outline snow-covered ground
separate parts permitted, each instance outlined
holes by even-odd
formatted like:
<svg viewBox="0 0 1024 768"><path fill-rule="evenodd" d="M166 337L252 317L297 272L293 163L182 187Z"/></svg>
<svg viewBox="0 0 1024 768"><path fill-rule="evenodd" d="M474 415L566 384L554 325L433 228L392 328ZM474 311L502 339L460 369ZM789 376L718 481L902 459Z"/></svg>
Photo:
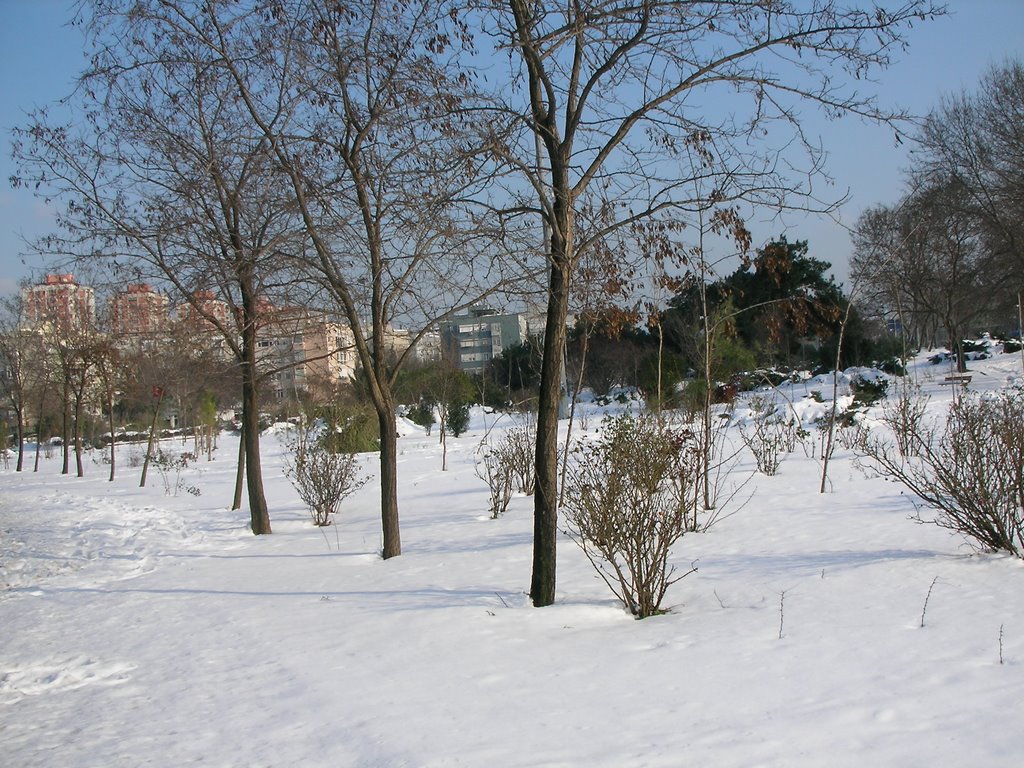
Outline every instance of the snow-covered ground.
<svg viewBox="0 0 1024 768"><path fill-rule="evenodd" d="M350 498L336 528L315 529L281 470L284 445L276 433L264 438L265 476L275 534L256 538L246 531L247 513L228 511L237 445L223 437L214 462L199 461L176 478L151 471L149 487L141 489L126 446L114 484L96 455L83 479L61 476L57 457L44 461L40 473L0 471L0 764L7 766L598 766L1024 766L1019 704L1024 684L1024 562L1002 555L980 554L945 530L909 521L914 507L898 486L864 476L841 447L831 467L831 492L819 495L819 461L798 448L772 477L757 476L747 505L705 533L686 535L673 554L681 568L696 560L699 570L671 588L667 615L636 622L616 602L571 540L560 543L557 605L535 610L524 594L530 579L532 499L516 497L504 518L488 519L486 486L474 473L475 448L494 418L477 413L470 433L449 441L449 470L442 473L438 441L403 423L399 461L403 556L379 560L379 524L374 482ZM972 362L972 389L995 389L1022 370L1019 354ZM949 369L924 363L912 372L938 408L953 395L941 381ZM831 380L790 386L786 399L805 417L821 406L809 393L831 394Z"/></svg>

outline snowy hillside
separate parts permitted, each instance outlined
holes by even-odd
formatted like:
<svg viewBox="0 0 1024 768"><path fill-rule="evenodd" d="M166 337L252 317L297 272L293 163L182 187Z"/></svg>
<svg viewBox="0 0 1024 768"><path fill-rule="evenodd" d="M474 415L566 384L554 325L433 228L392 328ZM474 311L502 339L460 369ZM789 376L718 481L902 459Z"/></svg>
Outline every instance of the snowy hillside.
<svg viewBox="0 0 1024 768"><path fill-rule="evenodd" d="M675 562L700 569L671 588L668 614L636 622L621 608L568 537L560 544L557 605L534 610L524 593L530 582L532 499L517 496L503 518L488 519L486 486L474 472L475 452L485 429L502 430L511 420L477 413L470 433L449 441L449 471L442 472L438 442L407 422L401 425L399 473L403 556L379 560L379 518L372 481L347 501L338 526L317 530L281 471L284 444L276 431L262 442L274 535L255 538L246 531L247 513L228 511L237 443L223 437L214 462L200 460L178 475L154 473L142 490L126 446L118 480L109 484L97 454L81 479L60 476L56 455L36 473L0 469L0 764L20 768L31 766L522 766L1016 766L1024 764L1019 705L1024 683L1024 562L1004 555L980 554L948 531L909 520L916 508L898 486L863 474L842 446L831 463L831 492L819 495L820 466L814 451L795 450L772 477L755 475L748 504L704 533L686 535L675 549ZM1022 371L1019 354L972 362L972 390L997 389ZM784 399L808 422L831 396L831 379L787 386ZM938 409L952 397L947 366L919 362L910 371ZM590 405L585 423L592 433L601 418ZM745 454L740 470L749 474L754 460ZM748 395L734 414L742 423Z"/></svg>

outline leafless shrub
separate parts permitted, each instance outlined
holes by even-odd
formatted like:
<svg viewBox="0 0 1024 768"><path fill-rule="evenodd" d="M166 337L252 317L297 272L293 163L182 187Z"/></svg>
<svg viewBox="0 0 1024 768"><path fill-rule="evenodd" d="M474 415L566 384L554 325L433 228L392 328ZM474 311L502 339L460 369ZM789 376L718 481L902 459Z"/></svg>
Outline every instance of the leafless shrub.
<svg viewBox="0 0 1024 768"><path fill-rule="evenodd" d="M687 417L684 423L678 426L689 439L692 435L693 445L691 457L695 463L694 482L694 505L686 520L687 531L698 532L706 531L716 523L734 514L745 505L749 498L740 495L755 473L750 473L737 480L737 471L744 446L729 438L731 419L730 410L701 409Z"/></svg>
<svg viewBox="0 0 1024 768"><path fill-rule="evenodd" d="M838 444L846 450L852 451L858 453L862 452L863 443L868 434L867 428L860 424L856 423L849 423L841 426L835 433Z"/></svg>
<svg viewBox="0 0 1024 768"><path fill-rule="evenodd" d="M794 417L778 413L774 404L761 399L751 399L751 408L754 413L754 417L750 425L741 425L740 432L743 441L753 454L758 470L762 473L770 476L776 473L786 453L792 453L800 439L801 427Z"/></svg>
<svg viewBox="0 0 1024 768"><path fill-rule="evenodd" d="M482 442L478 454L478 460L476 466L476 474L487 483L490 492L489 501L489 507L492 519L497 519L506 511L511 499L513 491L513 467L501 450L501 443L496 448Z"/></svg>
<svg viewBox="0 0 1024 768"><path fill-rule="evenodd" d="M872 434L863 443L863 456L885 476L902 484L928 506L938 511L935 524L959 533L986 550L1006 551L1024 559L1024 429L1024 400L1020 393L1005 392L987 397L967 394L952 402L944 422L921 418L913 429L907 432L905 449L901 450L894 436Z"/></svg>
<svg viewBox="0 0 1024 768"><path fill-rule="evenodd" d="M355 453L341 450L332 450L332 446L317 436L312 428L302 425L297 429L297 437L288 444L292 455L286 458L284 472L309 510L314 524L320 527L332 525L332 516L338 512L342 501L363 486L370 478L361 474L358 457Z"/></svg>
<svg viewBox="0 0 1024 768"><path fill-rule="evenodd" d="M527 495L533 495L535 488L535 465L536 425L533 416L526 423L507 430L499 443L499 451L504 461L508 464L518 491Z"/></svg>
<svg viewBox="0 0 1024 768"><path fill-rule="evenodd" d="M141 467L144 459L144 450L135 444L132 444L128 451L126 463L129 468L137 468Z"/></svg>
<svg viewBox="0 0 1024 768"><path fill-rule="evenodd" d="M564 508L569 531L602 579L633 615L641 619L662 612L661 604L669 586L697 569L678 574L668 562L671 547L687 530L687 512L696 507L694 475L696 468L691 436L652 414L626 415L604 419L600 439L577 446L566 482Z"/></svg>
<svg viewBox="0 0 1024 768"><path fill-rule="evenodd" d="M576 416L579 429L583 432L589 431L590 427L591 416L589 411L584 409L577 412Z"/></svg>
<svg viewBox="0 0 1024 768"><path fill-rule="evenodd" d="M535 462L536 426L531 417L526 423L509 428L498 440L491 442L484 440L478 450L476 474L487 483L490 491L490 509L492 518L496 518L505 512L514 490L531 496L535 489Z"/></svg>
<svg viewBox="0 0 1024 768"><path fill-rule="evenodd" d="M892 431L896 445L901 455L908 456L915 440L915 435L919 432L928 406L929 398L922 393L919 385L903 384L897 388L896 397L888 399L883 406L882 420Z"/></svg>
<svg viewBox="0 0 1024 768"><path fill-rule="evenodd" d="M201 491L197 486L187 485L181 474L195 461L195 454L188 452L179 453L169 452L159 448L152 459L152 466L158 471L166 496L177 496L183 490L194 496L201 496Z"/></svg>

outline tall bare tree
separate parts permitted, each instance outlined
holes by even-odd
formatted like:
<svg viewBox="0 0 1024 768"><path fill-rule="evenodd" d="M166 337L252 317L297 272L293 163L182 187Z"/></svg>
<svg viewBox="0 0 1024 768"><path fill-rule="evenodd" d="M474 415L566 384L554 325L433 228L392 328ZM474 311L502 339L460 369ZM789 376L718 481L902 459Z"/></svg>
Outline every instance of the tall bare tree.
<svg viewBox="0 0 1024 768"><path fill-rule="evenodd" d="M744 199L779 207L793 204L793 197L815 206L809 181L822 167L818 139L803 134L799 111L801 104L819 105L829 115L854 114L885 121L895 117L852 88L852 81L868 77L889 63L911 23L942 12L928 0L853 5L827 0L788 2L784 0L687 1L675 0L568 0L541 4L522 0L473 0L484 30L508 62L508 77L498 83L511 123L518 131L515 138L495 140L495 152L524 177L508 210L539 217L547 234L548 296L544 360L539 402L532 600L538 607L554 602L557 522L557 422L566 319L574 265L592 241L639 219L701 207L726 207ZM580 205L598 197L603 226L588 227L589 237L578 239ZM706 180L707 198L695 199L687 192L695 179ZM802 147L805 177L783 171L800 163L793 145Z"/></svg>
<svg viewBox="0 0 1024 768"><path fill-rule="evenodd" d="M217 336L242 373L242 436L251 527L255 534L271 533L269 512L263 489L259 444L257 332L261 319L260 308L291 256L303 247L294 210L283 189L269 141L248 131L243 107L228 77L210 51L146 15L144 3L98 0L81 4L82 20L90 31L94 52L72 100L82 116L73 124L59 125L40 111L26 128L16 131L15 154L20 163L18 183L39 188L43 194L66 202L58 221L61 231L46 239L41 249L77 259L102 260L122 277L157 279L173 289L179 301L190 305L194 319Z"/></svg>
<svg viewBox="0 0 1024 768"><path fill-rule="evenodd" d="M284 0L269 6L260 3L190 2L134 2L165 33L203 47L234 83L234 97L245 107L244 130L267 143L289 184L292 202L301 219L310 246L301 263L305 274L332 301L354 331L355 349L379 423L383 557L401 554L397 493L397 449L393 387L397 373L418 343L441 318L471 304L503 282L477 206L466 202L483 197L480 172L486 166L474 144L480 130L465 105L472 78L458 67L459 54L470 38L448 2L363 0L342 4L320 0ZM396 354L389 330L398 322L410 329L412 346Z"/></svg>
<svg viewBox="0 0 1024 768"><path fill-rule="evenodd" d="M4 300L0 306L0 394L1 402L14 413L17 450L16 471L20 472L24 469L25 437L26 427L32 396L33 368L42 364L37 336L30 330L24 327L24 308L20 297L15 296ZM0 438L5 451L7 435L3 434Z"/></svg>
<svg viewBox="0 0 1024 768"><path fill-rule="evenodd" d="M915 328L935 326L943 330L948 345L956 354L959 371L967 370L962 351L962 338L974 322L990 317L1000 295L1008 296L1005 286L1011 285L1012 267L1002 258L987 247L983 222L965 201L970 197L958 178L930 179L893 208L876 207L864 213L854 229L854 255L851 261L851 275L855 283L864 285L869 295L878 300L882 308L910 320Z"/></svg>
<svg viewBox="0 0 1024 768"><path fill-rule="evenodd" d="M110 469L108 479L112 483L116 475L116 443L117 431L116 404L128 386L131 374L127 360L110 335L97 338L93 351L93 368L97 380L100 409L106 411L109 445L109 461Z"/></svg>
<svg viewBox="0 0 1024 768"><path fill-rule="evenodd" d="M966 91L946 97L928 117L918 136L921 151L915 154L913 172L935 183L953 178L963 194L963 202L985 227L986 247L995 255L1007 260L1014 269L1024 269L1024 61L1012 60L991 67L974 91Z"/></svg>

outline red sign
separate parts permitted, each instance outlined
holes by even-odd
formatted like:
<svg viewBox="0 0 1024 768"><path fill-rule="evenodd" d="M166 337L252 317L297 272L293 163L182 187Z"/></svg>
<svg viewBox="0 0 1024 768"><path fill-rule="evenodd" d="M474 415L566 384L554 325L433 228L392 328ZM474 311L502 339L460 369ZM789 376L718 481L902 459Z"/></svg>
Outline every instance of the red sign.
<svg viewBox="0 0 1024 768"><path fill-rule="evenodd" d="M155 398L162 398L164 393L161 387L153 385L152 390L152 396Z"/></svg>

